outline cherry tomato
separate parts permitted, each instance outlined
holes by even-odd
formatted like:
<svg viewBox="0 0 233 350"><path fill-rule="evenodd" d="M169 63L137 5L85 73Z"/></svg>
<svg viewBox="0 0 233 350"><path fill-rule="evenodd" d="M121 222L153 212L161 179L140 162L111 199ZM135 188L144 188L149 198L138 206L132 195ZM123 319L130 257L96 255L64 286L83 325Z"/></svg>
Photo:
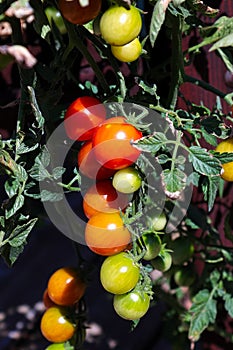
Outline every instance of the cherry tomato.
<svg viewBox="0 0 233 350"><path fill-rule="evenodd" d="M172 250L172 262L176 265L182 265L183 263L188 261L193 256L194 252L194 245L190 239L188 239L190 238L185 236L181 236L168 243L168 247Z"/></svg>
<svg viewBox="0 0 233 350"><path fill-rule="evenodd" d="M80 173L89 178L97 180L107 179L111 177L115 172L114 170L101 166L101 165L96 159L94 151L92 147L92 141L90 140L85 142L80 149L78 155L78 165Z"/></svg>
<svg viewBox="0 0 233 350"><path fill-rule="evenodd" d="M129 10L124 7L115 5L117 6L112 6L107 10L105 11L100 20L100 31L105 41L111 45L124 45L128 43L137 37L141 30L142 25L142 21L140 13L138 9L131 5Z"/></svg>
<svg viewBox="0 0 233 350"><path fill-rule="evenodd" d="M100 278L102 285L104 289L113 294L123 294L128 292L133 289L136 285L139 279L140 275L140 269L129 254L125 252L120 253L112 256L107 257L103 263L100 270Z"/></svg>
<svg viewBox="0 0 233 350"><path fill-rule="evenodd" d="M53 344L52 344L45 348L47 349L44 350L65 350L65 343L55 343Z"/></svg>
<svg viewBox="0 0 233 350"><path fill-rule="evenodd" d="M155 231L160 231L164 230L165 227L167 223L167 220L165 212L161 212L159 215L154 212L152 209L148 214L147 212L147 223L150 229L154 230Z"/></svg>
<svg viewBox="0 0 233 350"><path fill-rule="evenodd" d="M84 294L86 287L86 285L80 275L76 268L68 267L62 267L54 272L49 279L48 284L48 294L51 300L55 303L59 305L63 305L65 306L72 305L79 301Z"/></svg>
<svg viewBox="0 0 233 350"><path fill-rule="evenodd" d="M130 194L138 190L141 186L142 181L141 177L139 173L135 168L131 167L128 167L117 171L114 175L112 181L113 187L118 191L126 194Z"/></svg>
<svg viewBox="0 0 233 350"><path fill-rule="evenodd" d="M117 46L111 45L111 51L114 57L116 57L119 61L124 62L132 62L138 59L140 56L142 52L142 46L138 38L135 38L135 39L126 44L121 46Z"/></svg>
<svg viewBox="0 0 233 350"><path fill-rule="evenodd" d="M168 271L170 268L172 264L172 259L171 255L168 251L164 250L161 250L158 256L152 260L151 259L151 264L153 268L162 272Z"/></svg>
<svg viewBox="0 0 233 350"><path fill-rule="evenodd" d="M46 288L43 294L43 302L45 307L48 308L53 307L51 306L56 306L56 305L51 299L48 294L48 289Z"/></svg>
<svg viewBox="0 0 233 350"><path fill-rule="evenodd" d="M195 272L192 266L189 264L190 265L183 266L174 273L174 279L177 285L180 286L190 286L195 282L196 276Z"/></svg>
<svg viewBox="0 0 233 350"><path fill-rule="evenodd" d="M83 199L83 208L85 215L89 218L94 215L103 212L107 212L111 213L118 212L121 208L121 210L125 209L128 204L128 196L116 191L112 184L112 180L102 180L92 185L87 191Z"/></svg>
<svg viewBox="0 0 233 350"><path fill-rule="evenodd" d="M60 307L52 307L48 309L47 309L43 315L41 321L40 328L43 335L47 340L51 342L58 343L64 342L70 339L71 339L75 332L75 325L69 320L67 312L67 309Z"/></svg>
<svg viewBox="0 0 233 350"><path fill-rule="evenodd" d="M154 259L160 252L162 247L162 243L160 238L159 235L153 233L153 232L150 232L142 234L141 239L144 243L145 249L145 254L143 255L143 259L148 261Z"/></svg>
<svg viewBox="0 0 233 350"><path fill-rule="evenodd" d="M222 164L222 169L221 176L225 181L229 181L232 182L233 180L233 162L227 162L229 163ZM227 152L228 153L232 153L233 151L233 138L227 138L229 139L220 142L216 148L215 151L221 153Z"/></svg>
<svg viewBox="0 0 233 350"><path fill-rule="evenodd" d="M128 230L125 226L119 212L114 213L99 213L92 216L89 220L86 225L85 232L85 239L88 246L91 250L97 254L105 256L108 255L112 255L121 252L127 248L131 240L131 236Z"/></svg>
<svg viewBox="0 0 233 350"><path fill-rule="evenodd" d="M89 22L90 21L97 17L101 9L102 1L100 0L87 0L89 1L83 0L59 0L58 3L59 8L63 16L70 22L74 24L77 24L82 25Z"/></svg>
<svg viewBox="0 0 233 350"><path fill-rule="evenodd" d="M64 124L66 132L69 138L73 140L81 141L90 140L96 128L99 124L105 120L106 116L106 110L104 105L97 99L93 97L88 96L84 96L78 98L72 102L66 111L64 119Z"/></svg>
<svg viewBox="0 0 233 350"><path fill-rule="evenodd" d="M114 295L113 301L113 305L116 312L119 316L127 320L137 320L144 316L148 310L150 305L150 298L148 294L143 291L138 291L134 290L124 294L118 295Z"/></svg>
<svg viewBox="0 0 233 350"><path fill-rule="evenodd" d="M132 125L127 123L104 123L97 128L93 136L93 147L97 161L99 161L101 165L111 169L116 169L116 170L124 168L134 163L140 155L140 151L131 145L131 141L134 141L142 137L142 133L138 130Z"/></svg>
<svg viewBox="0 0 233 350"><path fill-rule="evenodd" d="M45 8L45 13L47 17L50 24L51 26L53 21L55 25L56 25L59 30L61 34L63 34L67 33L67 31L66 27L64 23L64 21L60 12L55 7L49 6Z"/></svg>

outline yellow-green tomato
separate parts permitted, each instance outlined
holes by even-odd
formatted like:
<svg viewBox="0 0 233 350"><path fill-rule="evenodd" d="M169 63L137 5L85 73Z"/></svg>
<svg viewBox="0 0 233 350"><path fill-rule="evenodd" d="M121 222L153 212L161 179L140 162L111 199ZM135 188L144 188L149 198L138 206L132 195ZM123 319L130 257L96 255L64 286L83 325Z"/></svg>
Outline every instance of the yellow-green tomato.
<svg viewBox="0 0 233 350"><path fill-rule="evenodd" d="M132 62L136 60L140 57L142 51L142 47L140 42L138 38L136 38L127 44L120 46L113 46L112 44L111 49L112 53L119 61L124 62Z"/></svg>
<svg viewBox="0 0 233 350"><path fill-rule="evenodd" d="M155 258L160 252L162 247L162 243L160 238L159 235L155 234L152 232L147 232L149 233L145 233L141 236L141 240L143 241L145 249L145 253L143 257L144 260L149 261Z"/></svg>
<svg viewBox="0 0 233 350"><path fill-rule="evenodd" d="M160 231L164 230L165 226L166 226L167 220L165 212L161 212L159 215L157 214L154 215L152 210L148 214L147 219L147 223L150 229L154 230L155 231Z"/></svg>
<svg viewBox="0 0 233 350"><path fill-rule="evenodd" d="M155 259L151 260L151 264L153 268L162 272L168 271L170 268L172 264L172 259L171 255L168 251L164 250L162 252L161 250L159 254Z"/></svg>
<svg viewBox="0 0 233 350"><path fill-rule="evenodd" d="M142 22L141 15L138 9L131 5L129 10L124 7L115 5L107 9L103 14L100 20L100 28L101 34L103 38L108 44L113 45L124 45L128 43L137 37L141 30L142 26Z"/></svg>
<svg viewBox="0 0 233 350"><path fill-rule="evenodd" d="M119 170L114 174L112 182L114 188L121 193L130 194L138 190L141 186L142 180L140 176L138 171L134 168L132 167L129 167Z"/></svg>
<svg viewBox="0 0 233 350"><path fill-rule="evenodd" d="M61 34L65 34L67 31L66 27L63 20L61 13L55 7L49 6L47 8L46 6L45 13L46 15L51 26L53 21L55 25L56 25L59 30Z"/></svg>
<svg viewBox="0 0 233 350"><path fill-rule="evenodd" d="M148 294L143 291L137 291L135 290L128 293L121 295L115 295L113 299L113 305L116 312L119 316L127 320L137 320L144 316L148 310L150 305L150 298Z"/></svg>
<svg viewBox="0 0 233 350"><path fill-rule="evenodd" d="M63 343L54 343L50 345L44 350L65 350L65 344Z"/></svg>

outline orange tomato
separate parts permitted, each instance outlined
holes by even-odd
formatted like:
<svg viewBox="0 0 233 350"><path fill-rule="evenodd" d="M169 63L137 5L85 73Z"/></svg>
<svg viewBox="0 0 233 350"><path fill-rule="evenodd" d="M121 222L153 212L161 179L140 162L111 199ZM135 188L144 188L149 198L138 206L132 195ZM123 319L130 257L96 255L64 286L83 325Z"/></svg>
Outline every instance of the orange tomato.
<svg viewBox="0 0 233 350"><path fill-rule="evenodd" d="M105 256L112 255L120 252L126 249L129 245L131 240L131 236L129 230L125 227L119 212L115 213L99 213L92 216L89 220L86 225L85 234L85 239L88 246L91 250L97 254Z"/></svg>
<svg viewBox="0 0 233 350"><path fill-rule="evenodd" d="M72 305L79 301L84 294L86 287L85 283L76 269L71 267L62 267L54 272L49 279L48 284L48 294L51 300L58 305L69 306L67 305Z"/></svg>
<svg viewBox="0 0 233 350"><path fill-rule="evenodd" d="M44 305L46 308L47 309L53 306L57 306L56 305L51 299L48 294L48 289L46 288L43 294L43 301Z"/></svg>

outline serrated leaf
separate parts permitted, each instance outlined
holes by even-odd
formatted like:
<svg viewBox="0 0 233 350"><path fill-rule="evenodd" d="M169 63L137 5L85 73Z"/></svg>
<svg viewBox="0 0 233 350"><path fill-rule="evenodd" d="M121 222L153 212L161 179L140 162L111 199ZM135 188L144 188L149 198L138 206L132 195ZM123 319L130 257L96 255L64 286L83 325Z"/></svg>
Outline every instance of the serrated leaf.
<svg viewBox="0 0 233 350"><path fill-rule="evenodd" d="M4 188L5 186L5 190L9 198L11 198L15 196L15 194L16 196L20 187L20 183L18 179L19 178L10 177L5 183Z"/></svg>
<svg viewBox="0 0 233 350"><path fill-rule="evenodd" d="M224 298L223 296L224 302L225 300L224 306L226 310L230 316L231 317L233 318L233 298L231 294L225 293Z"/></svg>
<svg viewBox="0 0 233 350"><path fill-rule="evenodd" d="M41 130L43 128L45 120L41 112L38 104L36 98L34 89L32 87L28 86L29 93L31 98L31 105L33 112L34 115L38 124L38 126ZM42 30L44 30L45 35L43 38L47 35L49 29L50 32L50 27L47 25L43 25L42 28Z"/></svg>
<svg viewBox="0 0 233 350"><path fill-rule="evenodd" d="M173 168L175 169L166 169L162 171L162 180L165 190L165 192L169 197L174 198L178 198L185 187L186 185L186 174L179 169L177 168Z"/></svg>
<svg viewBox="0 0 233 350"><path fill-rule="evenodd" d="M24 246L20 245L22 246L14 247L10 247L9 258L10 265L13 265L18 258L21 253L23 252L24 248Z"/></svg>
<svg viewBox="0 0 233 350"><path fill-rule="evenodd" d="M163 133L159 132L158 132L153 135L144 137L143 137L137 141L134 141L133 145L140 150L144 151L145 152L155 153L157 152L163 147L167 140L166 136Z"/></svg>
<svg viewBox="0 0 233 350"><path fill-rule="evenodd" d="M66 170L64 167L59 167L61 166L54 168L52 172L52 177L56 180L60 179Z"/></svg>
<svg viewBox="0 0 233 350"><path fill-rule="evenodd" d="M160 0L155 4L153 11L150 24L149 35L150 41L153 48L159 32L161 28L163 23L164 23L165 17L166 12L164 6L164 2Z"/></svg>
<svg viewBox="0 0 233 350"><path fill-rule="evenodd" d="M15 175L16 176L17 176L20 182L26 182L28 178L28 176L27 172L24 168L24 167L19 164L17 164Z"/></svg>
<svg viewBox="0 0 233 350"><path fill-rule="evenodd" d="M215 152L214 155L217 159L218 158L221 163L221 164L230 163L228 162L233 162L233 152L227 152L221 153Z"/></svg>
<svg viewBox="0 0 233 350"><path fill-rule="evenodd" d="M197 174L199 173L193 171L187 178L187 185L193 184L194 186L198 187L199 184L200 174Z"/></svg>
<svg viewBox="0 0 233 350"><path fill-rule="evenodd" d="M202 188L204 195L204 199L207 201L208 205L208 210L210 211L212 209L215 202L216 196L219 188L220 178L219 176L207 176L202 183Z"/></svg>
<svg viewBox="0 0 233 350"><path fill-rule="evenodd" d="M18 211L24 204L24 196L21 194L15 197L11 198L5 211L6 219L8 219Z"/></svg>
<svg viewBox="0 0 233 350"><path fill-rule="evenodd" d="M211 145L215 147L217 146L217 143L216 136L215 136L211 134L210 134L203 129L202 131L202 135L206 142Z"/></svg>
<svg viewBox="0 0 233 350"><path fill-rule="evenodd" d="M167 156L169 155L163 154L161 154L156 158L159 164L164 164L170 160L171 159Z"/></svg>
<svg viewBox="0 0 233 350"><path fill-rule="evenodd" d="M207 152L207 150L198 146L193 146L189 147L189 159L193 166L196 171L204 175L208 175L212 176L215 175L219 175L221 170L221 165L217 158L213 157L213 155Z"/></svg>
<svg viewBox="0 0 233 350"><path fill-rule="evenodd" d="M189 338L193 341L199 340L201 333L208 327L210 323L214 323L216 318L217 312L217 302L213 298L212 294L209 290L206 289L199 291L193 299L193 304L189 310L189 314L191 314L191 319L189 331Z"/></svg>
<svg viewBox="0 0 233 350"><path fill-rule="evenodd" d="M42 149L40 154L36 157L35 162L36 164L41 165L46 168L50 163L51 157L49 152L46 146L44 146L43 149Z"/></svg>
<svg viewBox="0 0 233 350"><path fill-rule="evenodd" d="M215 269L215 270L212 271L210 277L210 279L212 286L213 289L219 281L219 280L221 276L219 271Z"/></svg>
<svg viewBox="0 0 233 350"><path fill-rule="evenodd" d="M38 144L33 145L35 146L30 146L30 147L26 145L23 143L21 143L19 147L17 149L17 154L19 155L27 153L32 151L36 149L37 147L38 149Z"/></svg>
<svg viewBox="0 0 233 350"><path fill-rule="evenodd" d="M233 68L232 55L230 51L231 50L226 50L218 48L220 49L217 50L219 55L220 55L222 60L224 63L226 67L229 72L233 73Z"/></svg>
<svg viewBox="0 0 233 350"><path fill-rule="evenodd" d="M210 52L223 47L229 47L233 46L233 33L231 33L225 36L221 39L219 40L213 45L212 46L209 50Z"/></svg>
<svg viewBox="0 0 233 350"><path fill-rule="evenodd" d="M51 192L47 190L42 190L41 193L41 199L43 202L47 201L54 202L59 201L63 199L63 194L61 193Z"/></svg>
<svg viewBox="0 0 233 350"><path fill-rule="evenodd" d="M50 175L46 169L42 166L38 167L40 166L33 166L33 167L30 171L30 177L36 180L37 181L42 181L46 179L46 178L50 178Z"/></svg>
<svg viewBox="0 0 233 350"><path fill-rule="evenodd" d="M9 240L9 244L13 247L18 247L25 244L27 238L29 234L33 228L36 222L37 222L37 218L33 218L35 219L32 219L25 224L18 226L12 231L11 236L14 238L10 239Z"/></svg>

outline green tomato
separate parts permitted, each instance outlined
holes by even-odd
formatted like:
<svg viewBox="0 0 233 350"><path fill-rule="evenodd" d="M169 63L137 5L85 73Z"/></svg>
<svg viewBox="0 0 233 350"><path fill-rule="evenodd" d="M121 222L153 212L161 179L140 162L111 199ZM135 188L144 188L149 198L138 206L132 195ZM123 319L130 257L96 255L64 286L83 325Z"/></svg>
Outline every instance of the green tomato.
<svg viewBox="0 0 233 350"><path fill-rule="evenodd" d="M125 253L126 252L123 252L107 257L103 263L100 270L100 280L104 289L113 294L122 294L126 293L134 288L138 281L140 276L140 269L135 263L129 254Z"/></svg>
<svg viewBox="0 0 233 350"><path fill-rule="evenodd" d="M140 11L135 7L131 5L129 10L123 6L119 6L115 5L107 9L103 14L100 20L100 29L102 36L106 42L110 44L115 46L120 45L120 46L124 45L128 43L137 37L141 30L142 25L142 21Z"/></svg>
<svg viewBox="0 0 233 350"><path fill-rule="evenodd" d="M135 168L131 167L128 167L123 169L119 170L114 174L112 182L114 188L118 191L126 194L130 194L136 191L140 188L142 181L140 176L138 172Z"/></svg>
<svg viewBox="0 0 233 350"><path fill-rule="evenodd" d="M165 212L160 213L159 215L155 215L153 214L153 210L152 210L148 213L147 222L148 226L149 224L150 229L154 230L155 231L160 231L164 230L165 227L167 223L167 220Z"/></svg>
<svg viewBox="0 0 233 350"><path fill-rule="evenodd" d="M196 274L192 266L190 265L186 265L188 266L183 266L178 270L174 273L174 279L177 285L180 286L190 286L194 283L196 278Z"/></svg>
<svg viewBox="0 0 233 350"><path fill-rule="evenodd" d="M44 350L64 350L65 348L65 344L63 343L54 343L52 344L45 348L47 349Z"/></svg>
<svg viewBox="0 0 233 350"><path fill-rule="evenodd" d="M67 33L67 30L65 25L64 22L63 18L61 14L55 7L49 6L47 8L46 6L45 13L46 15L51 26L53 21L55 25L56 25L59 30L61 34L63 34Z"/></svg>
<svg viewBox="0 0 233 350"><path fill-rule="evenodd" d="M190 238L185 236L181 236L170 242L168 244L168 248L172 250L172 262L176 265L181 265L186 262L190 260L194 253L194 245L190 239L188 239Z"/></svg>
<svg viewBox="0 0 233 350"><path fill-rule="evenodd" d="M120 295L115 295L113 301L113 305L116 312L119 316L127 320L135 320L139 319L145 315L149 308L150 304L150 298L146 292L142 291L137 291L135 290L128 293Z"/></svg>
<svg viewBox="0 0 233 350"><path fill-rule="evenodd" d="M141 240L143 240L144 245L146 250L145 251L145 255L144 253L143 259L148 261L154 259L160 252L162 247L162 243L160 238L159 235L155 234L152 232L147 232L149 233L145 233L141 236Z"/></svg>
<svg viewBox="0 0 233 350"><path fill-rule="evenodd" d="M164 250L163 249L155 259L151 260L151 264L153 268L162 272L165 272L169 270L172 264L172 259L171 255L168 251Z"/></svg>

